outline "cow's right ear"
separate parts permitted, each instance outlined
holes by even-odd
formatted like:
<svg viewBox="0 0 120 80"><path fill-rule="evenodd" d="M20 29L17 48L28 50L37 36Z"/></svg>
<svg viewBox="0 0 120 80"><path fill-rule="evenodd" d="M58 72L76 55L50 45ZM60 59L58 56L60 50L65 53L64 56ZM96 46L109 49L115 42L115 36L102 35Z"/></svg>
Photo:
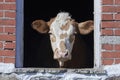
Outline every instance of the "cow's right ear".
<svg viewBox="0 0 120 80"><path fill-rule="evenodd" d="M32 28L41 33L45 33L49 32L49 27L47 23L48 22L46 22L43 20L36 20L32 22Z"/></svg>

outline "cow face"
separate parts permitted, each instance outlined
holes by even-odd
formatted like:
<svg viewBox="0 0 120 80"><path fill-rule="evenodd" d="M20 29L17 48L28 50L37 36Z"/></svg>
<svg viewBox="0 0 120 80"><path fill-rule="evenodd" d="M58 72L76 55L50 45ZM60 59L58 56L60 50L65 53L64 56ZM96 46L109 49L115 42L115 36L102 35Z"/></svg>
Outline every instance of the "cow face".
<svg viewBox="0 0 120 80"><path fill-rule="evenodd" d="M54 54L54 59L58 60L60 67L64 66L64 62L70 60L71 60L72 56L71 54L73 46L75 39L75 35L73 34L77 34L79 32L84 35L90 33L93 29L93 21L88 21L80 23L75 22L72 18L71 20L71 15L70 17L69 13L63 12L59 13L58 14L55 18L52 19L48 22L46 22L42 20L37 20L32 23L32 25L33 29L34 29L41 33L48 33L50 34L50 38L51 44Z"/></svg>

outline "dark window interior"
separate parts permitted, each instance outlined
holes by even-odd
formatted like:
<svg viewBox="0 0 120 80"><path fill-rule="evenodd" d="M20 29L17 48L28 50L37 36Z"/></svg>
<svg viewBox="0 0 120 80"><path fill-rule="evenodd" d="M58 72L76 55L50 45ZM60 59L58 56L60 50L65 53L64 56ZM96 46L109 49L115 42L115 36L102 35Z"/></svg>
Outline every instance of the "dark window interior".
<svg viewBox="0 0 120 80"><path fill-rule="evenodd" d="M46 21L47 21L51 20L49 19L56 16L58 12L65 11L65 12L69 12L72 16L72 18L76 20L78 22L89 20L93 20L93 0L81 0L83 1L77 0L76 1L70 0L56 0L52 1L48 0L24 0L24 67L36 67L43 68L41 67L48 68L55 68L59 67L57 61L53 59L53 53L51 47L50 41L49 38L49 34L41 34L31 28L31 24L34 20L38 19L42 19ZM88 58L87 64L86 68L92 68L94 63L94 46L93 41L94 43L93 36L93 31L92 33L86 36L82 35L78 35L78 37L82 37L87 44L88 48L88 52L86 57Z"/></svg>

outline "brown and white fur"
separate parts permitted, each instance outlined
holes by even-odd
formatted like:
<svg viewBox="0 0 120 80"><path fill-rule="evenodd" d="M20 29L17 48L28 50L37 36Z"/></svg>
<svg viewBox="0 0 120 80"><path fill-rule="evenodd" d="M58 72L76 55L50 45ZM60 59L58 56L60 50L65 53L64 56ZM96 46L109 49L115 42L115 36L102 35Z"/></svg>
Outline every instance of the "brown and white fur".
<svg viewBox="0 0 120 80"><path fill-rule="evenodd" d="M89 34L92 30L93 32L93 22L94 21L90 20L84 22L80 22L82 23L75 22L75 20L71 18L72 17L68 14L70 13L65 12L61 12L59 13L58 13L56 17L51 19L50 21L46 22L43 20L37 20L33 21L32 25L33 29L34 29L41 33L49 33L50 35L51 46L54 54L53 53L53 58L57 60L58 60L60 67L64 66L64 63L67 62L72 59L72 53L73 47L75 40L75 34L78 34L79 33L83 35Z"/></svg>

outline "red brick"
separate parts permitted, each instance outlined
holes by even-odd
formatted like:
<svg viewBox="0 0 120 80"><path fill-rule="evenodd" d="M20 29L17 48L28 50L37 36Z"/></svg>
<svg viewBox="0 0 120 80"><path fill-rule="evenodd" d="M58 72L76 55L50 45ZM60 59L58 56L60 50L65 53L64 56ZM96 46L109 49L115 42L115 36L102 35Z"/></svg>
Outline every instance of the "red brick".
<svg viewBox="0 0 120 80"><path fill-rule="evenodd" d="M120 36L120 30L115 30L115 36Z"/></svg>
<svg viewBox="0 0 120 80"><path fill-rule="evenodd" d="M115 22L113 21L103 21L102 24L102 28L120 28L120 21Z"/></svg>
<svg viewBox="0 0 120 80"><path fill-rule="evenodd" d="M5 17L14 18L16 17L16 13L14 12L5 12Z"/></svg>
<svg viewBox="0 0 120 80"><path fill-rule="evenodd" d="M15 2L17 0L5 0L5 2Z"/></svg>
<svg viewBox="0 0 120 80"><path fill-rule="evenodd" d="M16 4L0 4L0 10L16 10Z"/></svg>
<svg viewBox="0 0 120 80"><path fill-rule="evenodd" d="M0 12L0 17L3 17L3 12Z"/></svg>
<svg viewBox="0 0 120 80"><path fill-rule="evenodd" d="M102 49L109 50L113 50L113 45L109 44L103 44L102 47Z"/></svg>
<svg viewBox="0 0 120 80"><path fill-rule="evenodd" d="M114 57L116 58L120 58L120 52L115 52L117 53L113 53L115 54Z"/></svg>
<svg viewBox="0 0 120 80"><path fill-rule="evenodd" d="M115 64L119 64L120 63L120 59L115 59Z"/></svg>
<svg viewBox="0 0 120 80"><path fill-rule="evenodd" d="M115 58L113 56L114 54L110 52L102 52L102 58Z"/></svg>
<svg viewBox="0 0 120 80"><path fill-rule="evenodd" d="M113 4L113 0L102 0L102 4L106 5L110 4L108 5Z"/></svg>
<svg viewBox="0 0 120 80"><path fill-rule="evenodd" d="M116 14L115 16L115 20L120 20L120 14Z"/></svg>
<svg viewBox="0 0 120 80"><path fill-rule="evenodd" d="M100 30L102 31L102 35L113 35L113 30L109 30L104 29Z"/></svg>
<svg viewBox="0 0 120 80"><path fill-rule="evenodd" d="M116 6L116 11L114 12L120 12L120 6Z"/></svg>
<svg viewBox="0 0 120 80"><path fill-rule="evenodd" d="M120 44L116 44L115 46L115 50L120 50Z"/></svg>
<svg viewBox="0 0 120 80"><path fill-rule="evenodd" d="M0 62L3 62L3 58L1 56L0 58Z"/></svg>
<svg viewBox="0 0 120 80"><path fill-rule="evenodd" d="M120 52L102 52L102 57L105 58L120 58Z"/></svg>
<svg viewBox="0 0 120 80"><path fill-rule="evenodd" d="M113 14L102 14L102 20L113 20Z"/></svg>
<svg viewBox="0 0 120 80"><path fill-rule="evenodd" d="M116 21L118 22L114 22L115 27L114 25L114 27L116 28L120 28L120 21Z"/></svg>
<svg viewBox="0 0 120 80"><path fill-rule="evenodd" d="M4 49L5 48L10 48L14 49L15 47L15 43L5 43Z"/></svg>
<svg viewBox="0 0 120 80"><path fill-rule="evenodd" d="M16 40L15 35L0 35L0 41L15 41Z"/></svg>
<svg viewBox="0 0 120 80"><path fill-rule="evenodd" d="M102 23L102 28L113 28L115 25L115 23L111 21L105 21L103 22Z"/></svg>
<svg viewBox="0 0 120 80"><path fill-rule="evenodd" d="M14 57L15 55L15 51L11 50L1 50L0 52L0 56L9 56Z"/></svg>
<svg viewBox="0 0 120 80"><path fill-rule="evenodd" d="M0 0L0 2L3 2L3 0Z"/></svg>
<svg viewBox="0 0 120 80"><path fill-rule="evenodd" d="M112 65L114 63L114 59L103 59L102 62L103 65Z"/></svg>
<svg viewBox="0 0 120 80"><path fill-rule="evenodd" d="M114 6L103 6L102 8L102 12L115 12L116 11L116 7Z"/></svg>
<svg viewBox="0 0 120 80"><path fill-rule="evenodd" d="M120 4L120 0L115 0L115 4L119 5Z"/></svg>
<svg viewBox="0 0 120 80"><path fill-rule="evenodd" d="M0 48L3 48L3 44L4 43L0 42Z"/></svg>
<svg viewBox="0 0 120 80"><path fill-rule="evenodd" d="M6 20L0 20L0 25L15 25L16 23L16 21L14 20L4 19Z"/></svg>
<svg viewBox="0 0 120 80"><path fill-rule="evenodd" d="M102 6L102 12L106 12L108 13L115 12L113 13L117 12L120 12L120 6L115 6L111 5L109 6Z"/></svg>
<svg viewBox="0 0 120 80"><path fill-rule="evenodd" d="M3 31L3 27L0 27L0 33L4 32Z"/></svg>
<svg viewBox="0 0 120 80"><path fill-rule="evenodd" d="M11 58L7 57L5 59L4 57L4 62L7 63L15 63L15 58Z"/></svg>
<svg viewBox="0 0 120 80"><path fill-rule="evenodd" d="M5 27L5 32L11 33L15 33L15 27Z"/></svg>

